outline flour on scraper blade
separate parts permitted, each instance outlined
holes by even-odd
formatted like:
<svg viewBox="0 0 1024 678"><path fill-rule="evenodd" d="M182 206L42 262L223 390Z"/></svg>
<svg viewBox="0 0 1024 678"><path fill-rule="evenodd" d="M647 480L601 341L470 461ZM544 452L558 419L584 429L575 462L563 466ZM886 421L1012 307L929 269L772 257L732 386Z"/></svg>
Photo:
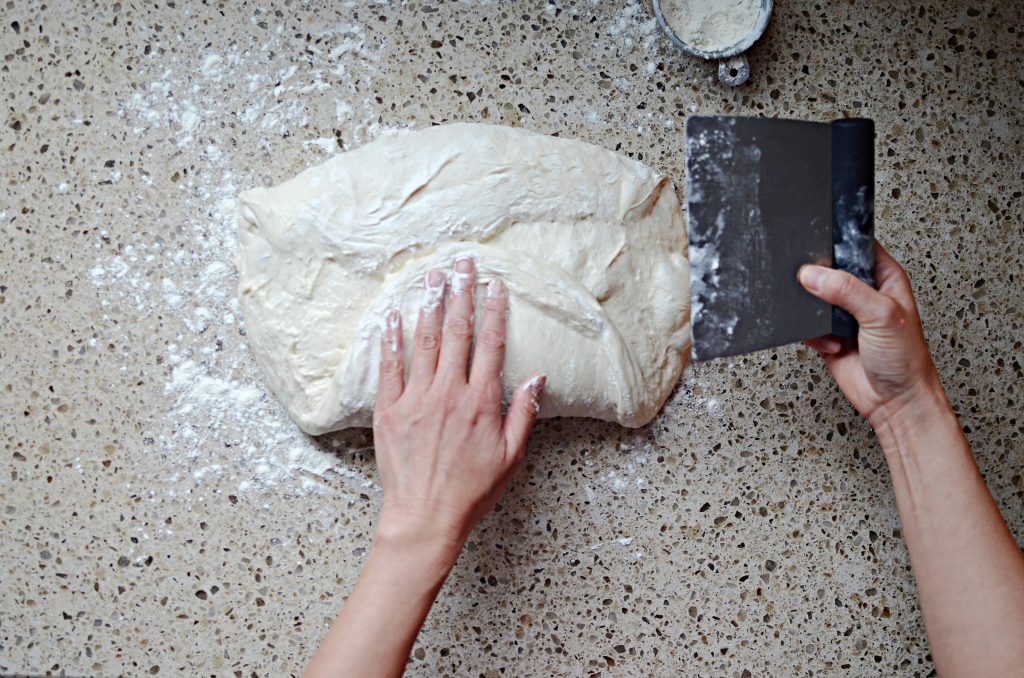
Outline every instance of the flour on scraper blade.
<svg viewBox="0 0 1024 678"><path fill-rule="evenodd" d="M472 257L478 269L478 304L487 281L499 276L510 291L507 348L503 378L506 400L517 383L536 371L548 374L540 415L594 417L636 428L653 419L680 376L689 354L689 281L684 220L671 181L642 164L597 146L506 127L476 124L452 124L383 139L335 157L275 187L250 190L241 195L238 221L241 305L251 346L270 386L302 430L312 434L370 425L376 395L380 335L387 308L402 309L407 365L425 274L434 267L449 271L456 258Z"/></svg>

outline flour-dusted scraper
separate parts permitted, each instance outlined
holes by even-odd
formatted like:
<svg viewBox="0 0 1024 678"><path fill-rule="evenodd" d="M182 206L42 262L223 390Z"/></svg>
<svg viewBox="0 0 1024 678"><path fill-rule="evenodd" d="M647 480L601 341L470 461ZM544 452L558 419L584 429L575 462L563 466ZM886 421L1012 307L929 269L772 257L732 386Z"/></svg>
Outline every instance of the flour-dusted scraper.
<svg viewBox="0 0 1024 678"><path fill-rule="evenodd" d="M868 119L845 119L828 123L721 116L688 118L686 125L686 150L693 359L702 360L745 353L829 334L844 337L856 337L857 324L846 312L815 299L798 284L797 273L802 264L813 263L844 269L873 285L874 123Z"/></svg>

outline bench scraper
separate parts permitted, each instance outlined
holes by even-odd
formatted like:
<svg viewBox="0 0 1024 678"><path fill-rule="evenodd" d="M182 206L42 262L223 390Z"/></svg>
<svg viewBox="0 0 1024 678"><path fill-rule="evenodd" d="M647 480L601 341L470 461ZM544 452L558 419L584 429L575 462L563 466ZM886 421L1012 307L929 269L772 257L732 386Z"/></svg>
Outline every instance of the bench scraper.
<svg viewBox="0 0 1024 678"><path fill-rule="evenodd" d="M685 130L688 200L688 248L691 270L692 359L703 360L746 353L829 334L846 338L857 337L857 323L848 313L814 298L798 284L797 273L801 265L812 263L844 269L873 286L874 124L868 119L845 119L827 123L725 116L705 117L688 117Z"/></svg>

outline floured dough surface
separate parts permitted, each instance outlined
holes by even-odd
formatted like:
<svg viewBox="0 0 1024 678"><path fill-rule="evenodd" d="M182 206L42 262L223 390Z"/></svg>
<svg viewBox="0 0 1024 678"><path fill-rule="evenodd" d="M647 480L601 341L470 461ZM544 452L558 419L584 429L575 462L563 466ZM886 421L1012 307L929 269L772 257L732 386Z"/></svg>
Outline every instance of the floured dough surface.
<svg viewBox="0 0 1024 678"><path fill-rule="evenodd" d="M432 267L449 271L456 258L471 257L478 268L478 295L487 281L499 275L509 290L507 350L503 381L507 397L518 383L536 371L549 375L540 415L596 417L633 427L645 424L658 412L682 372L689 352L689 284L684 220L670 180L642 164L590 144L492 125L452 124L387 138L337 156L277 186L242 193L239 208L240 298L250 343L272 389L301 428L311 434L370 425L376 395L380 332L385 311L394 305L402 309L407 363L425 275Z"/></svg>

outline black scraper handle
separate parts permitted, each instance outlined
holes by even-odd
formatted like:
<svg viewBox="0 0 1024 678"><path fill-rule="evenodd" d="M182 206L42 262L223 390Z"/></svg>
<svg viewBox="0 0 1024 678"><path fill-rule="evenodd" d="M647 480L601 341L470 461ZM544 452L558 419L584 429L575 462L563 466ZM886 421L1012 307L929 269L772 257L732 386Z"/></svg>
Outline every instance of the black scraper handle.
<svg viewBox="0 0 1024 678"><path fill-rule="evenodd" d="M852 118L833 121L831 125L832 149L832 199L833 259L835 268L847 271L874 288L874 123L871 119ZM857 321L846 311L833 306L832 335L843 338L856 338L858 331Z"/></svg>

